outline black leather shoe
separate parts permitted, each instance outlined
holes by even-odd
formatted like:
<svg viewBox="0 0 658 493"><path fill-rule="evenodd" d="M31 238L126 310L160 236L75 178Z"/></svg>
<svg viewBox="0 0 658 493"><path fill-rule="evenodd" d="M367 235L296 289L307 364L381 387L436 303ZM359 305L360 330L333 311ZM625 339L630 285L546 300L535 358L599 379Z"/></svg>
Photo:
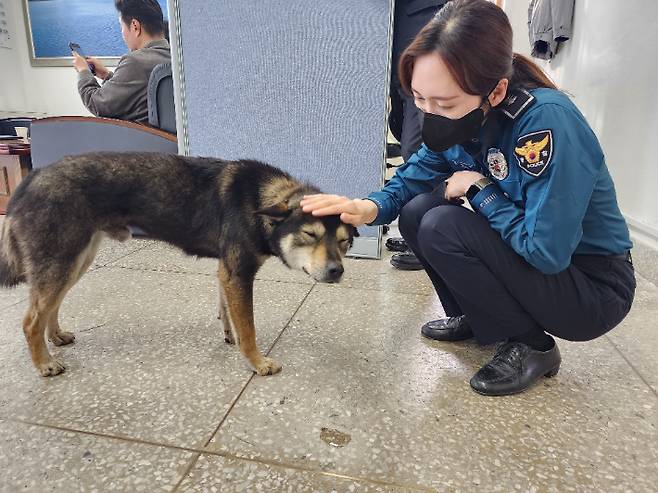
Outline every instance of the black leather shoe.
<svg viewBox="0 0 658 493"><path fill-rule="evenodd" d="M401 157L401 148L400 144L394 143L387 143L386 150L386 157L388 158L392 158Z"/></svg>
<svg viewBox="0 0 658 493"><path fill-rule="evenodd" d="M422 326L421 331L422 335L428 338L441 341L459 341L469 339L473 337L473 333L464 315L461 316L445 318L428 322Z"/></svg>
<svg viewBox="0 0 658 493"><path fill-rule="evenodd" d="M398 269L403 270L422 270L423 266L412 251L408 251L406 252L400 253L393 255L390 261L391 265Z"/></svg>
<svg viewBox="0 0 658 493"><path fill-rule="evenodd" d="M388 238L385 243L386 248L390 251L400 252L404 252L408 250L406 242L403 238L399 237L394 237L392 238Z"/></svg>
<svg viewBox="0 0 658 493"><path fill-rule="evenodd" d="M517 342L508 342L499 345L493 358L474 375L470 381L471 388L480 394L494 396L516 394L524 391L530 387L543 376L548 377L555 376L558 372L561 361L561 357L558 347L555 343L551 349L546 351L538 351L523 343Z"/></svg>

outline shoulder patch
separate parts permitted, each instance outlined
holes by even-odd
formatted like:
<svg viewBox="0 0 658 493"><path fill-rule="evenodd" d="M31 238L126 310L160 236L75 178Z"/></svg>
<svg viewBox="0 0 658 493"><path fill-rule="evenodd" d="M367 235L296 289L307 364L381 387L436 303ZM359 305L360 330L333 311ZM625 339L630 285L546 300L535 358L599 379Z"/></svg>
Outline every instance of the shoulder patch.
<svg viewBox="0 0 658 493"><path fill-rule="evenodd" d="M534 132L523 135L517 141L514 151L515 156L521 169L532 176L537 177L541 175L548 167L551 161L553 150L552 130L541 130L543 131Z"/></svg>
<svg viewBox="0 0 658 493"><path fill-rule="evenodd" d="M506 98L501 105L501 109L502 113L513 120L522 114L534 104L535 100L534 96L524 89L518 89L511 92Z"/></svg>

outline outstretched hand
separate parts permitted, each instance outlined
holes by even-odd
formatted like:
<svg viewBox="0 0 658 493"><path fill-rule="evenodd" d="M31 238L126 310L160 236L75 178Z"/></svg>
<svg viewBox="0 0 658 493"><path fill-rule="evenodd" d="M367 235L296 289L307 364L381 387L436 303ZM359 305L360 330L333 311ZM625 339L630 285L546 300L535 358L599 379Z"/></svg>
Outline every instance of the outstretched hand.
<svg viewBox="0 0 658 493"><path fill-rule="evenodd" d="M355 226L359 226L373 222L377 216L379 210L373 201L361 199L352 199L342 196L327 194L306 195L300 203L302 210L315 216L339 215L342 222Z"/></svg>

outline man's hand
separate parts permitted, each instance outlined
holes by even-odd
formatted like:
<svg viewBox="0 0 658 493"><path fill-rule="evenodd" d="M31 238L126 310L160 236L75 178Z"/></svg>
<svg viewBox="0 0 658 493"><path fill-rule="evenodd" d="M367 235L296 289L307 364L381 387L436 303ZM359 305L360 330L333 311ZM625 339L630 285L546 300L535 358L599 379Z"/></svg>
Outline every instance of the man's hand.
<svg viewBox="0 0 658 493"><path fill-rule="evenodd" d="M326 194L304 195L304 199L299 203L305 213L311 213L315 216L339 215L342 222L355 226L359 226L373 222L378 215L378 209L373 201L361 199L352 199L342 196Z"/></svg>
<svg viewBox="0 0 658 493"><path fill-rule="evenodd" d="M109 76L109 71L98 58L92 57L87 57L86 61L94 66L95 75L102 80L104 80Z"/></svg>
<svg viewBox="0 0 658 493"><path fill-rule="evenodd" d="M477 172L469 171L460 171L454 173L451 177L446 180L445 197L448 200L456 200L465 195L470 186L480 179L485 177L483 175Z"/></svg>
<svg viewBox="0 0 658 493"><path fill-rule="evenodd" d="M81 72L89 69L87 62L85 59L75 52L72 52L73 58L73 65L77 72Z"/></svg>

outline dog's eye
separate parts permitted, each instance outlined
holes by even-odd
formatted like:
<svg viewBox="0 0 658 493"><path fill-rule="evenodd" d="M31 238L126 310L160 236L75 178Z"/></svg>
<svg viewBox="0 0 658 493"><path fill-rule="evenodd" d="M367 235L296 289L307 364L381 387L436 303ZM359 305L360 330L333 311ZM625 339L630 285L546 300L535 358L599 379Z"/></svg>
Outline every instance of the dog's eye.
<svg viewBox="0 0 658 493"><path fill-rule="evenodd" d="M311 231L309 231L303 230L302 232L306 235L311 238L317 238L317 234L315 232Z"/></svg>

